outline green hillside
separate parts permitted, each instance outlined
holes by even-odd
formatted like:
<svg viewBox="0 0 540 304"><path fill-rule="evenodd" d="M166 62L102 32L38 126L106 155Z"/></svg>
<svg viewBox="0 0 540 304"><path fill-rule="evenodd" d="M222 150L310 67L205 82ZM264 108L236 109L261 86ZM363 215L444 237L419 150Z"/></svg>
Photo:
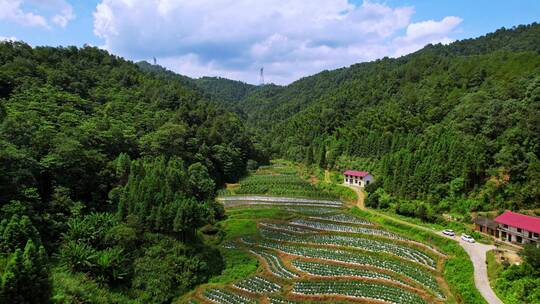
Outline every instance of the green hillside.
<svg viewBox="0 0 540 304"><path fill-rule="evenodd" d="M340 170L346 168L371 170L378 181L369 191L380 189L368 202L371 206L392 207L404 214L415 213L414 209L425 203L430 214L425 216L427 220L435 220L431 215L449 211L467 212L478 210L533 208L540 206L540 193L536 185L540 184L540 77L540 24L534 24L510 29L502 29L482 37L460 41L447 45L431 45L413 54L395 59L386 58L304 78L284 87L268 86L257 89L230 107L246 118L249 125L274 156Z"/></svg>
<svg viewBox="0 0 540 304"><path fill-rule="evenodd" d="M220 253L202 242L197 229L223 218L223 209L212 201L216 190L227 182L235 182L245 173L248 160L262 161L240 119L217 103L206 98L189 78L159 71L147 71L132 63L93 47L77 48L32 47L21 42L2 42L0 46L0 260L0 303L49 303L51 294L57 303L160 303L167 302L219 272L223 266Z"/></svg>

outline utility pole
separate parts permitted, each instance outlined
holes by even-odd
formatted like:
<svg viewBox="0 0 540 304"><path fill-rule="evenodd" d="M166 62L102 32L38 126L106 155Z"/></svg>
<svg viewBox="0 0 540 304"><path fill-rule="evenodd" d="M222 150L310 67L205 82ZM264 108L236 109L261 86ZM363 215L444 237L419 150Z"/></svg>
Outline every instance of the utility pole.
<svg viewBox="0 0 540 304"><path fill-rule="evenodd" d="M264 67L261 67L260 70L260 85L263 86L265 85L264 76Z"/></svg>

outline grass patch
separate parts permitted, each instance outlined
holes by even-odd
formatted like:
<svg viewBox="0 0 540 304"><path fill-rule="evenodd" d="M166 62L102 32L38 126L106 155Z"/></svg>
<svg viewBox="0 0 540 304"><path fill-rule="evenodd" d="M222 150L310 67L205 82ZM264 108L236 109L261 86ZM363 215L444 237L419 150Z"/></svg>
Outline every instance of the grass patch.
<svg viewBox="0 0 540 304"><path fill-rule="evenodd" d="M496 251L492 250L487 252L487 270L490 283L493 289L495 286L495 281L499 275L502 270L504 269L503 265L498 262L495 255L495 252Z"/></svg>
<svg viewBox="0 0 540 304"><path fill-rule="evenodd" d="M228 219L219 223L225 233L225 237L224 240L229 240L237 238L242 236L253 235L257 234L257 226L256 221L249 219Z"/></svg>
<svg viewBox="0 0 540 304"><path fill-rule="evenodd" d="M241 250L233 249L223 249L222 252L222 256L224 260L225 264L225 268L220 275L212 278L209 282L210 283L227 284L239 279L244 278L250 275L256 271L259 264L257 259L253 256Z"/></svg>
<svg viewBox="0 0 540 304"><path fill-rule="evenodd" d="M261 208L254 207L250 208L239 208L231 209L227 210L227 214L229 219L286 219L291 217L291 213L283 209L275 208Z"/></svg>
<svg viewBox="0 0 540 304"><path fill-rule="evenodd" d="M119 292L115 292L108 287L103 286L90 279L81 273L73 273L58 267L52 270L53 292L53 303L116 303L120 304L129 303L143 303L140 301L132 299L127 296L125 291Z"/></svg>

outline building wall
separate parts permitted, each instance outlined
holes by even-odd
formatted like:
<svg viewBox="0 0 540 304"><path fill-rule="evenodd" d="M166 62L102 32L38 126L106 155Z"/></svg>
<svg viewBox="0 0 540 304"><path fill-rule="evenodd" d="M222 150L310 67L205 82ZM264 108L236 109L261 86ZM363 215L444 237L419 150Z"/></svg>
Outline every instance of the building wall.
<svg viewBox="0 0 540 304"><path fill-rule="evenodd" d="M475 230L498 238L499 236L499 231L495 229L490 228L485 226L480 225L475 223Z"/></svg>
<svg viewBox="0 0 540 304"><path fill-rule="evenodd" d="M501 240L520 244L535 243L540 246L540 234L534 233L529 234L529 231L515 227L499 224L498 231L499 229L499 235Z"/></svg>
<svg viewBox="0 0 540 304"><path fill-rule="evenodd" d="M352 176L344 175L344 184L362 187L364 187L368 184L372 182L372 176L370 175L363 177Z"/></svg>

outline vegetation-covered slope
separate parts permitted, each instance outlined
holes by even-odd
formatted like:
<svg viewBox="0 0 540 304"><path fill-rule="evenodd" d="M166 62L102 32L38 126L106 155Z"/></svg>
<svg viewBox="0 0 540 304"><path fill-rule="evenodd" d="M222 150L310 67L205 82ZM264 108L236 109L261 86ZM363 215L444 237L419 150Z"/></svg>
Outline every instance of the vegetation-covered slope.
<svg viewBox="0 0 540 304"><path fill-rule="evenodd" d="M248 159L257 158L257 153L239 118L214 102L207 101L189 78L143 71L136 65L96 48L67 48L33 47L17 42L0 43L0 251L0 303L47 303L52 293L59 302L165 302L221 270L220 254L200 242L196 229L223 217L222 209L211 201L217 188L225 182L234 182L245 172ZM46 258L56 255L58 261L52 264ZM123 291L114 295L111 290Z"/></svg>
<svg viewBox="0 0 540 304"><path fill-rule="evenodd" d="M197 86L203 91L219 101L231 103L236 101L241 100L251 92L255 90L256 86L237 81L216 77L202 77L194 80Z"/></svg>
<svg viewBox="0 0 540 304"><path fill-rule="evenodd" d="M537 186L540 182L540 56L538 47L540 38L540 25L533 24L509 29L503 29L479 38L460 41L446 46L433 44L411 55L395 59L386 58L304 78L285 87L267 86L256 90L234 104L233 109L246 116L250 126L255 129L274 155L325 167L341 169L346 167L373 171L378 182L369 190L373 192L379 187L383 187L367 201L371 206L392 207L402 214L413 214L433 220L433 215L450 210L463 211L503 208L531 208L540 206L540 193Z"/></svg>

